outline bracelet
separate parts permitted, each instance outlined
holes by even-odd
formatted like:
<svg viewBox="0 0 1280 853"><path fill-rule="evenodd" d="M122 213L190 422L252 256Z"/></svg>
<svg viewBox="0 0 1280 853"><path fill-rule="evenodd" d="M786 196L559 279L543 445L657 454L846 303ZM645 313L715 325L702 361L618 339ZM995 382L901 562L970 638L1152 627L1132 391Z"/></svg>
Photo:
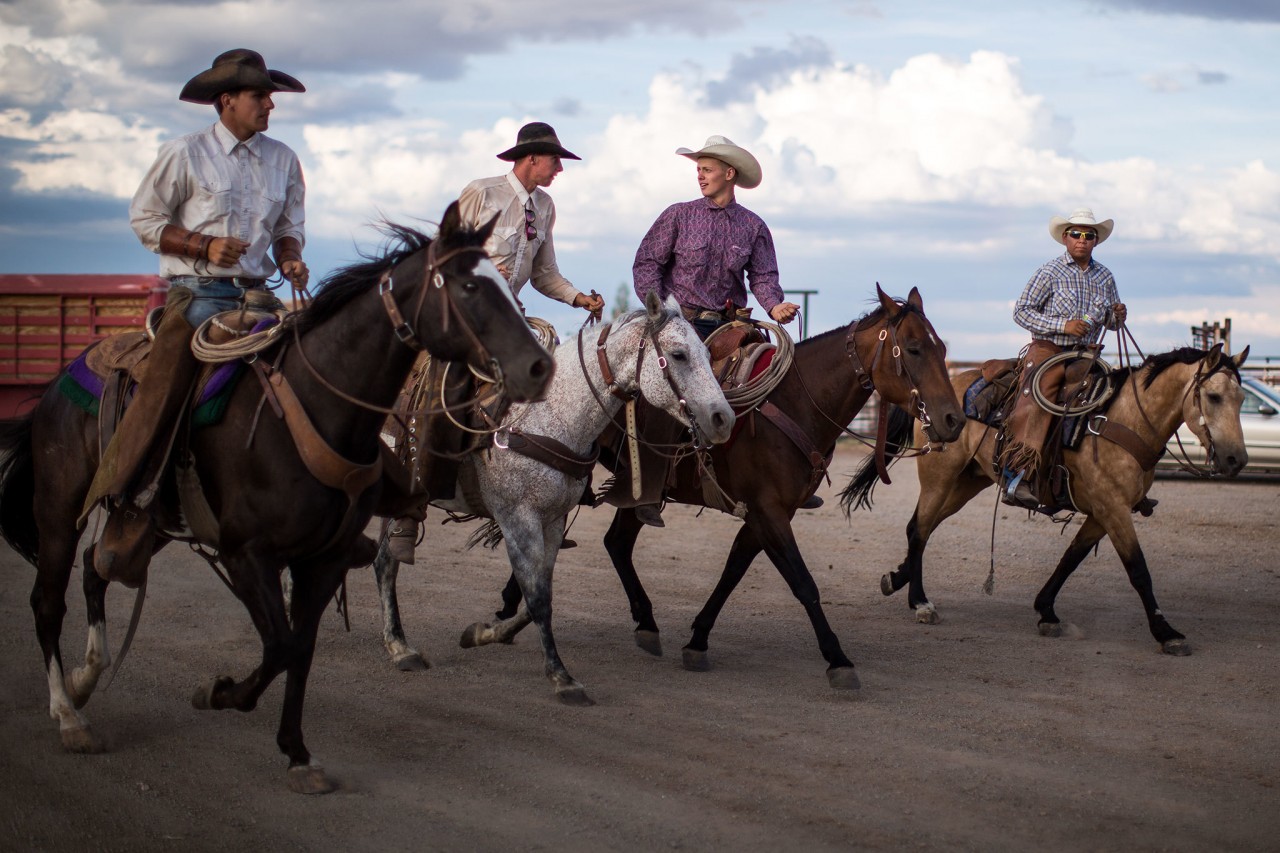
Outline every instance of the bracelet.
<svg viewBox="0 0 1280 853"><path fill-rule="evenodd" d="M214 238L212 235L201 235L201 240L198 251L197 259L209 260L209 250Z"/></svg>

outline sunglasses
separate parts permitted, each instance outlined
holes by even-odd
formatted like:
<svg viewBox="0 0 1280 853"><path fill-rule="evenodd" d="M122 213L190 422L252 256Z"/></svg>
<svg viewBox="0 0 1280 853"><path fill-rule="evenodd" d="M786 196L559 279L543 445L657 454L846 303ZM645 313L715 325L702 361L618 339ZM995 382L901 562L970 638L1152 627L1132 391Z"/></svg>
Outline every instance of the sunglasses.
<svg viewBox="0 0 1280 853"><path fill-rule="evenodd" d="M535 214L533 210L525 207L525 232L527 240L531 241L537 238L538 234L536 227L534 226Z"/></svg>
<svg viewBox="0 0 1280 853"><path fill-rule="evenodd" d="M1098 235L1094 232L1086 232L1078 230L1071 230L1066 232L1071 238L1079 240L1082 239L1088 241L1097 241Z"/></svg>

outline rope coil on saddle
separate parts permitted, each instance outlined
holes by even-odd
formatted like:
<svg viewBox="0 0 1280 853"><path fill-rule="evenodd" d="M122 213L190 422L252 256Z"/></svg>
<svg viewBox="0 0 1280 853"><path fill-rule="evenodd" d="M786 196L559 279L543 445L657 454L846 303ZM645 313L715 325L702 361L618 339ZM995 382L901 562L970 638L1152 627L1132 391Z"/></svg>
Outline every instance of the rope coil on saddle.
<svg viewBox="0 0 1280 853"><path fill-rule="evenodd" d="M738 387L724 390L725 399L734 411L741 414L758 407L780 383L792 365L794 358L794 341L781 325L765 321L752 321L752 325L772 333L775 338L776 353L768 366L759 374ZM705 342L709 347L718 334L733 324L724 324L710 333Z"/></svg>
<svg viewBox="0 0 1280 853"><path fill-rule="evenodd" d="M1104 406L1117 390L1113 366L1090 350L1075 349L1057 353L1046 359L1034 370L1031 391L1034 400L1043 409L1056 416L1063 417L1072 417L1090 413ZM1097 384L1082 403L1074 407L1069 403L1059 404L1045 397L1040 386L1040 380L1045 371L1055 366L1082 358L1092 360L1089 371L1080 384L1080 388L1070 389L1069 398L1075 398L1079 391L1087 390L1088 377L1093 375L1093 364L1101 369Z"/></svg>

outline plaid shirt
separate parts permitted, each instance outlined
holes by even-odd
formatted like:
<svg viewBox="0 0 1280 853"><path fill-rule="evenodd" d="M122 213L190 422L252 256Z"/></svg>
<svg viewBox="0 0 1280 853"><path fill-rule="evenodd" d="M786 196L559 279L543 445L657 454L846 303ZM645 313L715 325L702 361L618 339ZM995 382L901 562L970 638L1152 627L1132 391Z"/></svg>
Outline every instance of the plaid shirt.
<svg viewBox="0 0 1280 853"><path fill-rule="evenodd" d="M639 246L633 266L634 290L642 302L648 292L656 290L662 298L672 294L682 307L721 310L727 301L744 308L747 300L744 273L749 277L751 290L766 313L783 300L773 239L767 226L761 218L735 201L723 208L704 198L669 206L653 224Z"/></svg>
<svg viewBox="0 0 1280 853"><path fill-rule="evenodd" d="M1118 325L1111 311L1111 306L1120 302L1113 276L1106 267L1091 259L1084 270L1066 252L1046 263L1032 276L1014 307L1013 318L1017 324L1032 332L1033 339L1045 340L1066 347L1097 343L1108 329L1116 329ZM1078 318L1089 322L1089 331L1082 339L1064 333L1067 321Z"/></svg>

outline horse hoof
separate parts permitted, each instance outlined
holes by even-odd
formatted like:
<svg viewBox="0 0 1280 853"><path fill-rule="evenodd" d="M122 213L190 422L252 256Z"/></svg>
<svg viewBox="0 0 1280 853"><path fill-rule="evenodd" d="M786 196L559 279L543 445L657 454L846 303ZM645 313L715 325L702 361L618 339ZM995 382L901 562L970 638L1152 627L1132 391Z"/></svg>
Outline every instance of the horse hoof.
<svg viewBox="0 0 1280 853"><path fill-rule="evenodd" d="M288 782L290 790L296 793L308 795L317 795L330 793L337 787L318 764L291 766L288 771Z"/></svg>
<svg viewBox="0 0 1280 853"><path fill-rule="evenodd" d="M838 690L858 690L861 685L855 669L851 667L836 667L827 670L827 675L831 688Z"/></svg>
<svg viewBox="0 0 1280 853"><path fill-rule="evenodd" d="M1058 638L1063 635L1063 629L1061 623L1057 622L1040 622L1037 628L1041 637Z"/></svg>
<svg viewBox="0 0 1280 853"><path fill-rule="evenodd" d="M892 595L895 591L893 587L892 579L890 575L886 573L882 577L880 581L880 588L883 595L887 597Z"/></svg>
<svg viewBox="0 0 1280 853"><path fill-rule="evenodd" d="M1162 651L1166 654L1174 656L1187 656L1191 654L1192 650L1188 641L1184 638L1179 638L1166 641L1162 644Z"/></svg>
<svg viewBox="0 0 1280 853"><path fill-rule="evenodd" d="M224 676L216 678L198 687L193 694L191 701L193 708L200 710L211 710L215 709L212 699L214 694L221 688L229 687L234 683L232 679Z"/></svg>
<svg viewBox="0 0 1280 853"><path fill-rule="evenodd" d="M459 643L462 648L473 648L484 644L482 640L485 633L491 629L490 624L477 622L467 627L460 638Z"/></svg>
<svg viewBox="0 0 1280 853"><path fill-rule="evenodd" d="M585 690L580 684L556 689L556 698L563 704L575 707L588 707L596 705L595 701L591 699Z"/></svg>
<svg viewBox="0 0 1280 853"><path fill-rule="evenodd" d="M658 631L638 630L635 633L635 641L638 647L650 654L654 656L662 656L663 652L660 637Z"/></svg>
<svg viewBox="0 0 1280 853"><path fill-rule="evenodd" d="M916 623L922 624L937 625L942 621L940 616L933 605L930 603L916 607L915 612Z"/></svg>
<svg viewBox="0 0 1280 853"><path fill-rule="evenodd" d="M91 726L85 725L60 730L60 734L62 745L65 751L78 754L97 754L105 751L105 743L93 733Z"/></svg>
<svg viewBox="0 0 1280 853"><path fill-rule="evenodd" d="M684 668L689 671L704 672L709 671L711 667L707 652L688 648L684 648L682 654L682 663Z"/></svg>
<svg viewBox="0 0 1280 853"><path fill-rule="evenodd" d="M398 671L407 672L414 672L425 671L430 668L430 664L418 652L407 652L393 658L393 663Z"/></svg>

